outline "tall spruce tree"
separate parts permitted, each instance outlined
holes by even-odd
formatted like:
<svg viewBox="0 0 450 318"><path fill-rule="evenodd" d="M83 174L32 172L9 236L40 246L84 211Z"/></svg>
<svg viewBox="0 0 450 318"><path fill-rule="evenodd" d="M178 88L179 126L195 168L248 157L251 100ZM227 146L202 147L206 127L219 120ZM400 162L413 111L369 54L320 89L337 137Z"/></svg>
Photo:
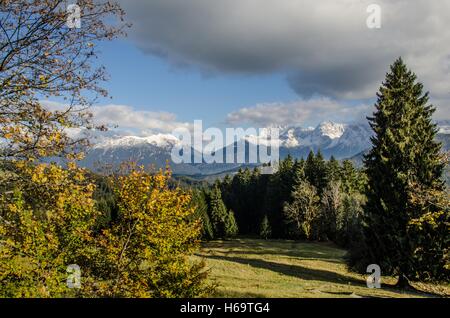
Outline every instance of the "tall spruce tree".
<svg viewBox="0 0 450 318"><path fill-rule="evenodd" d="M320 195L327 184L327 168L326 163L320 150L319 149L315 156L313 151L311 150L307 158L305 165L305 176L309 183L314 186L317 190Z"/></svg>
<svg viewBox="0 0 450 318"><path fill-rule="evenodd" d="M398 287L407 287L409 281L418 278L414 257L415 250L421 247L414 243L418 240L410 235L407 229L411 220L419 218L427 210L411 201L411 195L417 188L441 192L444 186L442 180L443 166L440 153L441 145L434 140L438 129L432 121L432 115L435 109L432 105L428 104L428 93L423 93L423 85L416 81L416 75L407 68L400 57L391 66L377 96L376 111L368 119L375 134L371 139L373 147L364 159L368 178L367 203L365 207L367 226L365 230L368 257L367 261L379 264L383 274L394 274L399 276Z"/></svg>
<svg viewBox="0 0 450 318"><path fill-rule="evenodd" d="M338 181L340 178L340 171L341 169L339 161L332 155L330 158L330 159L326 164L327 176L326 178L328 182Z"/></svg>
<svg viewBox="0 0 450 318"><path fill-rule="evenodd" d="M294 163L292 156L288 155L285 159L280 162L278 171L270 176L270 180L268 181L266 194L264 205L264 213L266 213L272 227L272 236L275 238L286 238L285 216L283 212L283 208L284 204L292 199L291 197L292 187L294 183L294 178L293 169Z"/></svg>
<svg viewBox="0 0 450 318"><path fill-rule="evenodd" d="M292 187L294 187L299 184L299 183L305 179L305 162L303 158L299 159L301 160L296 160L293 167L292 171L293 177L292 175L293 182Z"/></svg>
<svg viewBox="0 0 450 318"><path fill-rule="evenodd" d="M304 171L305 176L306 178L311 184L314 183L315 179L315 170L316 172L315 165L315 155L312 149L310 151L305 162Z"/></svg>
<svg viewBox="0 0 450 318"><path fill-rule="evenodd" d="M201 237L204 240L210 240L214 238L214 234L213 229L208 213L208 205L206 201L206 197L203 189L195 189L192 193L192 199L191 203L193 204L195 211L194 217L201 220L202 224Z"/></svg>
<svg viewBox="0 0 450 318"><path fill-rule="evenodd" d="M238 225L235 218L234 213L231 209L227 214L225 220L225 233L224 237L228 238L235 237L238 233Z"/></svg>
<svg viewBox="0 0 450 318"><path fill-rule="evenodd" d="M213 229L214 233L214 237L218 237L223 238L227 236L227 232L228 212L225 205L222 200L221 192L219 186L216 184L211 191L209 195L209 214Z"/></svg>
<svg viewBox="0 0 450 318"><path fill-rule="evenodd" d="M341 181L343 190L348 193L355 192L364 192L365 186L365 178L364 174L359 171L354 167L353 163L349 160L343 160L342 167L340 173L341 177Z"/></svg>

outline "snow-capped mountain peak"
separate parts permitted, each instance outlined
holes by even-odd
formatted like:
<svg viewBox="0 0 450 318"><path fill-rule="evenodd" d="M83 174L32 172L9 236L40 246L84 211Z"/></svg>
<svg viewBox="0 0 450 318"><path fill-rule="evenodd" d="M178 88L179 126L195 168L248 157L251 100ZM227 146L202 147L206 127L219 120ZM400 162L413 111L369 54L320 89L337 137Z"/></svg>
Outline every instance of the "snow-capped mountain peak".
<svg viewBox="0 0 450 318"><path fill-rule="evenodd" d="M304 128L297 126L286 127L281 133L280 138L281 145L288 148L317 146L321 148L327 147L339 140L344 133L348 125L327 121L321 123L315 128L307 127L309 128Z"/></svg>
<svg viewBox="0 0 450 318"><path fill-rule="evenodd" d="M295 147L299 145L299 141L296 138L295 134L295 130L294 129L290 129L285 133L287 133L285 142L284 143L285 146L288 147Z"/></svg>
<svg viewBox="0 0 450 318"><path fill-rule="evenodd" d="M149 136L144 137L134 136L125 136L113 138L108 138L96 144L93 148L98 149L104 149L120 147L133 147L148 144L163 148L170 148L179 143L181 141L174 136L170 134L156 134Z"/></svg>
<svg viewBox="0 0 450 318"><path fill-rule="evenodd" d="M289 154L296 158L306 158L311 150L315 152L320 150L325 158L333 156L337 159L351 158L371 148L371 139L373 132L367 123L342 124L326 121L313 128L305 128L298 126L276 127L280 129L279 147L281 159ZM147 137L131 136L109 136L98 139L91 150L87 152L86 158L81 162L82 166L93 168L102 164L118 164L125 161L130 160L146 165L154 164L158 167L164 167L167 162L171 162L171 153L174 145L179 145L183 142L171 134L156 134ZM181 164L172 164L173 171L179 174L194 174L214 173L236 168L240 164L201 164L183 163ZM437 136L438 140L443 143L444 150L448 150L450 145L449 122L439 122L440 131ZM269 129L265 131L259 131L259 136L249 136L245 138L246 142L259 145L268 144ZM195 151L199 150L191 148Z"/></svg>
<svg viewBox="0 0 450 318"><path fill-rule="evenodd" d="M341 137L345 131L346 125L344 124L335 123L330 121L325 121L327 122L323 122L316 128L320 131L323 136L327 136L332 139L336 139Z"/></svg>

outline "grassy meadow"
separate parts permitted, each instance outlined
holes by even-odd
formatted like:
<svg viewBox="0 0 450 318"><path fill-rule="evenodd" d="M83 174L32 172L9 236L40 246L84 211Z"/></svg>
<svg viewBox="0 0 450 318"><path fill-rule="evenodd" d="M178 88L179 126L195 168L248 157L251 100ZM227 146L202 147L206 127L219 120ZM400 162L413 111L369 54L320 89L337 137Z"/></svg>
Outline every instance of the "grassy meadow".
<svg viewBox="0 0 450 318"><path fill-rule="evenodd" d="M216 297L286 297L290 298L317 297L431 297L450 296L450 285L415 284L416 291L402 291L395 288L396 279L392 277L382 277L382 285L380 289L369 289L366 285L365 276L349 271L344 262L346 251L337 247L331 243L323 243L301 242L285 240L266 240L244 238L240 239L203 243L201 251L195 256L204 258L210 271L209 279L217 285Z"/></svg>

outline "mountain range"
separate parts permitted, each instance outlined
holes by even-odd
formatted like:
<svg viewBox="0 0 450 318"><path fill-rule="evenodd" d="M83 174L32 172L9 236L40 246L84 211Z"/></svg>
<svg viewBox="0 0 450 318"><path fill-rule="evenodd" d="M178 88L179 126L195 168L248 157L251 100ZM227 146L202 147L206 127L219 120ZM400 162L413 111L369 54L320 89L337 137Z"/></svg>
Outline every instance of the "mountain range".
<svg viewBox="0 0 450 318"><path fill-rule="evenodd" d="M158 134L146 137L130 136L111 137L105 138L96 144L86 153L86 157L79 164L98 172L108 167L116 167L119 163L130 160L145 166L164 167L168 161L175 175L200 176L205 176L232 172L244 166L255 166L255 164L221 163L209 164L205 162L199 163L184 163L176 164L171 161L171 148L182 143L175 136L168 134ZM326 121L313 128L306 128L295 126L280 127L280 157L284 158L289 154L296 158L305 158L312 149L316 153L319 149L327 160L333 155L336 159L350 159L359 165L363 155L371 146L372 131L368 124L357 123L353 124L345 124ZM450 150L450 120L438 122L439 132L436 138L443 143L443 149L446 151ZM255 143L255 136L249 136L245 138L246 152L246 158L248 158L248 151L250 143ZM226 146L225 151L234 151L237 143ZM197 151L191 147L191 160Z"/></svg>

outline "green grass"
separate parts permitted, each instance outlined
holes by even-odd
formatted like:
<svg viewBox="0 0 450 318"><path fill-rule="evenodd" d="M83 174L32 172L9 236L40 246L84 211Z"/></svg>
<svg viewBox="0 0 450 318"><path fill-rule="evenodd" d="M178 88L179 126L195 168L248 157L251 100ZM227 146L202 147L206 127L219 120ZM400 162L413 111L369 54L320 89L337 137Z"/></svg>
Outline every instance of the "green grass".
<svg viewBox="0 0 450 318"><path fill-rule="evenodd" d="M403 291L393 288L397 279L390 277L382 277L382 289L371 289L367 288L364 276L348 271L344 261L345 251L330 243L315 243L278 240L237 239L228 241L216 241L204 243L201 250L196 256L204 259L210 271L209 279L217 285L216 297L425 297L445 295L450 295L450 286L422 284L414 285L417 291Z"/></svg>

